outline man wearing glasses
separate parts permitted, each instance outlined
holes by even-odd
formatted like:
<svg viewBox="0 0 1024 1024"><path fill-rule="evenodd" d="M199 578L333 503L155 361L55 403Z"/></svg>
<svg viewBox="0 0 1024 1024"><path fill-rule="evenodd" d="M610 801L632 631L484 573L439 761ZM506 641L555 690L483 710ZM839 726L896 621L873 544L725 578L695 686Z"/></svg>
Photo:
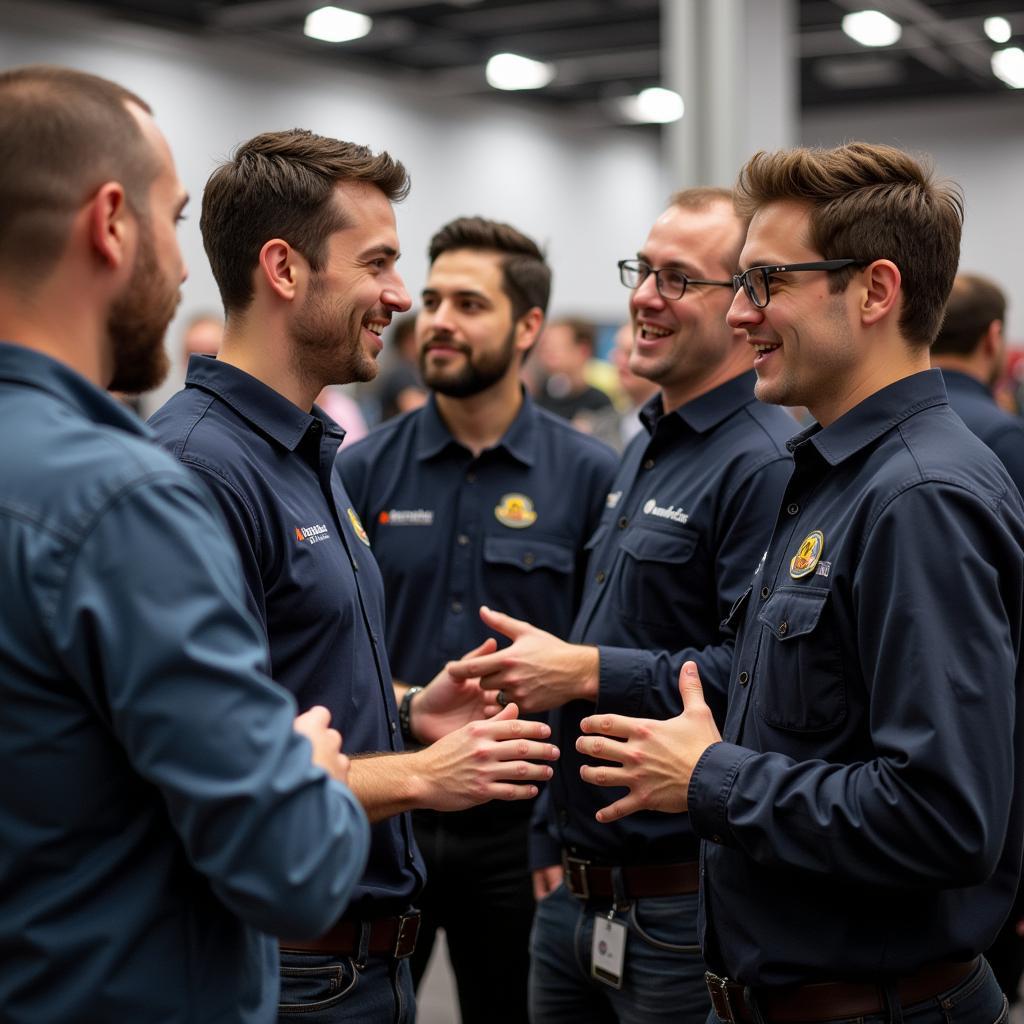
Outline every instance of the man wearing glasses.
<svg viewBox="0 0 1024 1024"><path fill-rule="evenodd" d="M807 406L819 422L793 439L794 467L765 557L733 613L739 629L721 735L702 697L699 668L687 664L681 675L684 714L667 723L598 715L584 722L578 750L601 765L582 769L587 781L630 790L598 817L614 823L634 810L686 811L703 840L702 938L714 1008L722 1021L834 1021L988 1024L1006 1019L1005 1000L981 952L990 945L1013 902L1021 865L1022 833L1020 657L1024 592L1024 503L1000 461L950 409L940 371L929 369L929 348L938 331L959 258L963 200L907 155L889 147L853 143L835 150L759 153L742 169L738 191L741 208L752 215L729 319L754 349L758 396L768 402Z"/></svg>
<svg viewBox="0 0 1024 1024"><path fill-rule="evenodd" d="M744 227L726 189L699 189L678 193L653 227L637 258L620 263L621 282L631 290L630 309L634 332L630 370L661 385L640 414L645 428L625 451L598 528L592 538L583 599L568 642L514 618L484 610L485 624L513 638L511 646L495 654L470 659L451 671L475 677L532 712L553 709L550 724L569 763L555 775L537 815L532 860L538 904L532 952L531 1017L535 1024L619 1020L704 1022L709 1007L696 933L698 842L685 818L648 814L610 829L593 820L603 794L581 781L574 747L582 716L596 711L667 718L681 709L676 679L683 660L696 659L709 677L727 678L733 647L719 627L762 555L791 465L784 443L796 427L785 411L760 404L753 397L752 353L725 321Z"/></svg>

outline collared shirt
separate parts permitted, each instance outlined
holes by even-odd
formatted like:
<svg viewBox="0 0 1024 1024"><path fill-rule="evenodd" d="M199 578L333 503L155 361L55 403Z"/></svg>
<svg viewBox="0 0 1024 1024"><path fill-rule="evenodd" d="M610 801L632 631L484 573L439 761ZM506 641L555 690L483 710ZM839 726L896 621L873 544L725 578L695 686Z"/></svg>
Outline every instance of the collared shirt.
<svg viewBox="0 0 1024 1024"><path fill-rule="evenodd" d="M814 426L793 440L795 465L764 561L734 615L742 624L737 639L723 740L704 752L689 784L689 818L705 842L702 894L705 958L712 969L752 986L905 975L933 961L968 960L989 946L1012 903L1020 870L1022 836L1020 659L1024 584L1024 503L1002 465L950 409L938 370L914 374L877 392L823 430Z"/></svg>
<svg viewBox="0 0 1024 1024"><path fill-rule="evenodd" d="M477 612L482 603L565 638L579 602L585 556L584 546L599 520L618 459L609 448L539 408L524 393L522 406L500 442L476 456L454 439L442 419L433 396L423 408L387 423L339 457L339 468L368 533L384 579L388 610L388 653L397 679L420 686L430 681L448 660L459 658L492 634L503 647L509 640L486 630Z"/></svg>
<svg viewBox="0 0 1024 1024"><path fill-rule="evenodd" d="M276 942L265 933L317 934L330 924L357 879L368 848L369 826L353 794L311 764L308 742L293 732L295 702L269 679L266 644L245 603L238 562L214 504L194 479L150 442L150 433L135 417L66 366L20 346L0 343L0 754L0 1016L11 1021L270 1022L277 1016Z"/></svg>
<svg viewBox="0 0 1024 1024"><path fill-rule="evenodd" d="M485 629L477 611L483 604L563 637L568 633L578 604L586 556L583 546L599 520L617 460L611 449L537 406L525 392L519 412L499 442L477 456L455 441L440 415L433 394L424 407L386 424L340 456L338 464L358 510L364 518L384 579L388 609L388 650L397 679L420 686L430 681L448 660L459 658L491 635L504 647L509 639ZM525 827L533 810L529 801L495 802L444 816L445 828L477 833L483 828Z"/></svg>
<svg viewBox="0 0 1024 1024"><path fill-rule="evenodd" d="M309 414L241 369L214 359L194 355L190 362L185 389L174 396L149 421L162 444L178 459L200 475L219 504L240 553L251 606L262 622L269 642L273 678L294 693L301 710L317 704L327 707L343 736L346 753L401 751L402 746L384 639L384 601L380 575L362 525L333 465L344 433L316 407ZM406 813L373 824L369 866L352 899L351 913L378 917L404 910L422 883L424 873Z"/></svg>
<svg viewBox="0 0 1024 1024"><path fill-rule="evenodd" d="M999 408L990 392L981 381L967 374L944 368L942 372L950 405L964 421L968 428L996 453L1019 489L1024 495L1024 419L1010 414Z"/></svg>
<svg viewBox="0 0 1024 1024"><path fill-rule="evenodd" d="M731 641L720 625L762 555L792 464L784 443L797 429L788 413L753 398L754 372L739 376L665 415L658 395L641 412L646 430L628 445L599 526L588 544L591 552L582 604L569 638L574 643L600 644L600 678L597 711L666 719L681 710L677 679L682 660L696 659L710 696L717 676L723 692L732 654ZM588 785L579 778L580 755L574 749L581 719L595 710L592 704L576 700L552 713L553 740L562 752L559 767L549 787L547 841L536 831L531 855L535 866L556 861L559 843L575 855L615 864L695 860L699 845L685 817L642 812L610 825L597 823L593 815L622 792Z"/></svg>

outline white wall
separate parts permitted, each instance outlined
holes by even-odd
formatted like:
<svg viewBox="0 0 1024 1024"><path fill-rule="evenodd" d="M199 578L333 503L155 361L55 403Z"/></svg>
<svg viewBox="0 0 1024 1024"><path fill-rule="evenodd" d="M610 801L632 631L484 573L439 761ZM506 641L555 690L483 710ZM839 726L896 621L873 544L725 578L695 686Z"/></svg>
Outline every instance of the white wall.
<svg viewBox="0 0 1024 1024"><path fill-rule="evenodd" d="M1007 335L1011 341L1024 346L1024 96L1017 92L968 100L907 103L880 108L857 108L814 111L802 118L802 144L827 146L854 139L892 144L911 151L931 154L938 173L957 182L964 190L966 212L960 268L989 276L1003 288L1010 300Z"/></svg>
<svg viewBox="0 0 1024 1024"><path fill-rule="evenodd" d="M626 292L618 282L615 261L635 253L674 186L662 177L655 135L631 130L602 131L528 111L508 101L433 99L388 81L385 65L379 78L342 72L318 62L271 55L242 44L227 44L108 21L57 4L0 2L0 68L35 62L60 63L109 77L136 91L151 104L175 154L180 175L193 198L180 236L190 272L178 321L169 332L169 348L176 357L182 320L200 308L219 308L217 292L205 260L198 229L199 199L207 176L236 144L261 131L300 127L386 149L405 163L414 182L410 198L396 209L403 251L402 272L414 297L423 285L428 237L447 220L463 214L479 214L512 223L545 245L554 271L553 312L584 312L610 322L626 315ZM180 379L176 374L155 399L170 393Z"/></svg>

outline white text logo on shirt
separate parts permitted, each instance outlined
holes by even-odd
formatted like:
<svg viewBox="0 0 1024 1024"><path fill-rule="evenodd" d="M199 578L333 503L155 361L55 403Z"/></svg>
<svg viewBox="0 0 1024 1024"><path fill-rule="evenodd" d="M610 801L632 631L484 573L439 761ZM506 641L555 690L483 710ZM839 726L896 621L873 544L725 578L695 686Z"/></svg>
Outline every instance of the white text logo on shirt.
<svg viewBox="0 0 1024 1024"><path fill-rule="evenodd" d="M659 518L666 519L679 523L684 524L688 522L688 513L681 509L677 509L673 504L667 507L658 506L656 500L652 498L645 503L642 510L645 514Z"/></svg>
<svg viewBox="0 0 1024 1024"><path fill-rule="evenodd" d="M295 528L295 538L298 542L312 545L328 539L330 536L325 524L316 524L307 526Z"/></svg>
<svg viewBox="0 0 1024 1024"><path fill-rule="evenodd" d="M418 508L416 509L394 509L382 510L378 516L378 522L383 525L400 526L432 526L434 518L434 510Z"/></svg>

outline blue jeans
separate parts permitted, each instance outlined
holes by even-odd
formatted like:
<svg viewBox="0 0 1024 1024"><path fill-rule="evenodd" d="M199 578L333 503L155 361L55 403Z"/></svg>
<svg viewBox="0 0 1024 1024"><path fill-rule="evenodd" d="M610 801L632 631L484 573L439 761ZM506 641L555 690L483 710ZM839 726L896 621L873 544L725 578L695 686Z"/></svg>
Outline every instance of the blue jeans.
<svg viewBox="0 0 1024 1024"><path fill-rule="evenodd" d="M613 916L628 927L622 989L616 989L591 976L591 954L595 914L608 915L609 903L577 900L563 884L537 905L531 943L531 965L529 997L531 1024L642 1024L671 1021L675 1024L704 1024L711 1004L704 980L705 969L696 937L697 894L636 900Z"/></svg>
<svg viewBox="0 0 1024 1024"><path fill-rule="evenodd" d="M414 991L408 961L378 956L370 957L363 968L357 968L352 959L312 953L287 953L281 952L281 992L278 1013L279 1024L296 1024L300 1020L309 1024L414 1024L416 1015Z"/></svg>
<svg viewBox="0 0 1024 1024"><path fill-rule="evenodd" d="M978 967L955 987L928 1000L909 1006L894 1005L888 1014L882 1014L828 1021L827 1024L1004 1024L1008 1018L1008 1006L1007 1001L987 961L982 959ZM720 1024L720 1019L712 1010L707 1019L707 1024ZM762 1024L772 1024L771 1018L765 1018ZM807 1022L807 1024L826 1024L825 1022Z"/></svg>

